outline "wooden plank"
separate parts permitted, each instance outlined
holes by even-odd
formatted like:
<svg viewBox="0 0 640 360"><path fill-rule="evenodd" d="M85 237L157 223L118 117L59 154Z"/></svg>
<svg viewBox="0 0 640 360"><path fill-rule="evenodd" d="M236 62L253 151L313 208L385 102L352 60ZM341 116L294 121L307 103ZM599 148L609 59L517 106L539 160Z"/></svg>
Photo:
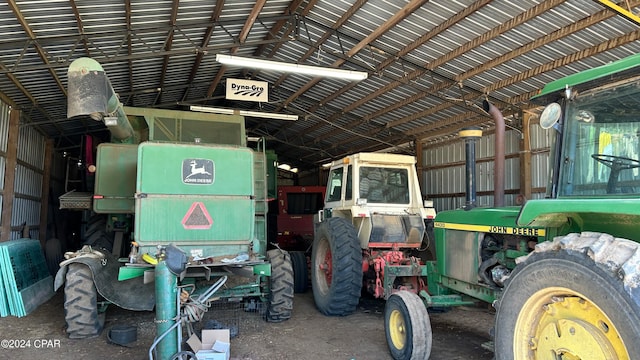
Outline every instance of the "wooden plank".
<svg viewBox="0 0 640 360"><path fill-rule="evenodd" d="M15 109L10 111L10 119L8 135L8 145L6 159L4 185L2 201L2 215L0 223L0 242L6 241L11 238L11 224L13 205L13 200L15 196L14 190L17 161L17 149L19 125L20 115L20 111Z"/></svg>

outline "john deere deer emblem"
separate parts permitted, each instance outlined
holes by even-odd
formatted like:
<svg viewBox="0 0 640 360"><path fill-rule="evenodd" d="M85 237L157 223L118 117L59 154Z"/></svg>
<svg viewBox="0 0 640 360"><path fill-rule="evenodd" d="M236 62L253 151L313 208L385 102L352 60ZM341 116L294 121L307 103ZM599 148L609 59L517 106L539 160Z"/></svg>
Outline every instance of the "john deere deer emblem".
<svg viewBox="0 0 640 360"><path fill-rule="evenodd" d="M191 184L213 184L215 167L213 161L208 159L184 159L182 165L182 178L184 183Z"/></svg>

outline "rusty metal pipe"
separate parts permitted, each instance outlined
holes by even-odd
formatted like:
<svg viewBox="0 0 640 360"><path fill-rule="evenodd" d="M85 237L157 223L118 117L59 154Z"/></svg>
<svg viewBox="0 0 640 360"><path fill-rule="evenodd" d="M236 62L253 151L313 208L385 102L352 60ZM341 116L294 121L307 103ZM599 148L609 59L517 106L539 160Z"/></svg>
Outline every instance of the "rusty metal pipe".
<svg viewBox="0 0 640 360"><path fill-rule="evenodd" d="M494 119L495 127L495 149L494 172L494 207L504 207L505 179L505 122L502 113L492 104L486 100L483 100L483 109Z"/></svg>

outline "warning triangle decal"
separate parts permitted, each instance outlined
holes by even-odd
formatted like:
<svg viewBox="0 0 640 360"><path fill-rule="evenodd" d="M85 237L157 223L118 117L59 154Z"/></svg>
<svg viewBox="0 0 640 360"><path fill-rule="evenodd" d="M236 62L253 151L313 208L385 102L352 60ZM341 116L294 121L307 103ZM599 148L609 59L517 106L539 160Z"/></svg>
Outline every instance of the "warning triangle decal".
<svg viewBox="0 0 640 360"><path fill-rule="evenodd" d="M208 212L206 208L202 202L194 202L183 218L182 222L184 229L208 229L212 227L213 221Z"/></svg>

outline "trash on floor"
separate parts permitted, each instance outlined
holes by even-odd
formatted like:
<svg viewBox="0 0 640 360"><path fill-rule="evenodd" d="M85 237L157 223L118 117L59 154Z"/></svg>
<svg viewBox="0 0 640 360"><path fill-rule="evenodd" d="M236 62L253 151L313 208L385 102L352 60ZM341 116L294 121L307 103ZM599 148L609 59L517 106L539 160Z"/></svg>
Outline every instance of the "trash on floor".
<svg viewBox="0 0 640 360"><path fill-rule="evenodd" d="M210 330L204 329L206 330L202 330L202 340L199 339L197 335L193 334L187 341L187 343L195 353L198 360L229 360L230 356L230 333L228 329Z"/></svg>

